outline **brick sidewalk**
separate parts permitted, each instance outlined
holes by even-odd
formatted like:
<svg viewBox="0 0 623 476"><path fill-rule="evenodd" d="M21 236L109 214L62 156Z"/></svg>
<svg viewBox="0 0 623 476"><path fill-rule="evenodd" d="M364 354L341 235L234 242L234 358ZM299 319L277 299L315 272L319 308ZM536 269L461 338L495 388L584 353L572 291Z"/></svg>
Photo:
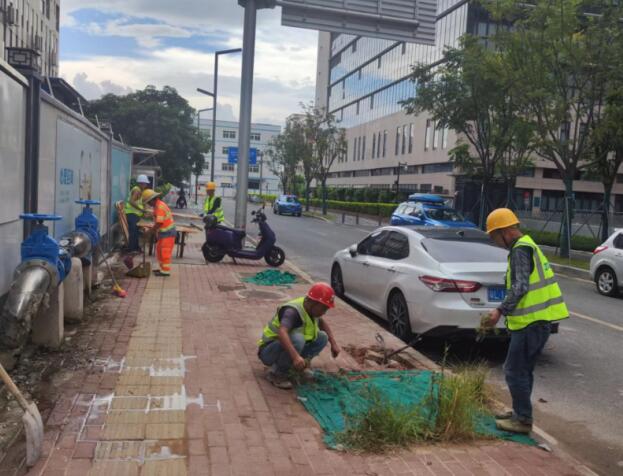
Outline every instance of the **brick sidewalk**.
<svg viewBox="0 0 623 476"><path fill-rule="evenodd" d="M278 303L304 293L308 285L302 283L287 290L243 284L239 278L265 269L262 263L231 264L203 265L196 243L188 246L184 264L174 265L172 278L154 278L132 285L127 300L112 300L110 324L93 367L70 384L47 420L45 457L28 474L49 476L66 475L116 476L151 475L431 475L581 475L583 469L542 450L508 443L490 441L466 446L427 446L387 456L358 456L331 451L323 445L319 427L291 392L276 389L264 380L265 370L257 358L256 342L264 325L273 314ZM401 342L342 302L327 316L340 344L374 345L376 332L382 332L389 347L398 347ZM313 364L325 370L338 370L327 350ZM428 365L426 360L413 351L410 355L422 367Z"/></svg>

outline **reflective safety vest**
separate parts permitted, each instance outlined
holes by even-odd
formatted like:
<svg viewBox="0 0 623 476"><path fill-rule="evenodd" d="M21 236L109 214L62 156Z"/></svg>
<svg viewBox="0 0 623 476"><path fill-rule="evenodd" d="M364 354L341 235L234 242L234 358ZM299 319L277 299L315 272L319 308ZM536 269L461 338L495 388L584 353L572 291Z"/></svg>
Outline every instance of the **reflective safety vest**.
<svg viewBox="0 0 623 476"><path fill-rule="evenodd" d="M158 229L158 236L161 237L171 236L176 234L175 225L171 211L167 204L163 201L157 198L154 208L154 216L156 223L160 223L161 225Z"/></svg>
<svg viewBox="0 0 623 476"><path fill-rule="evenodd" d="M124 211L126 215L131 214L135 214L141 217L144 215L144 205L142 201L142 190L138 185L133 187L130 191L127 199L124 206ZM135 192L139 192L139 197L136 201L140 208L134 207L131 203L132 196Z"/></svg>
<svg viewBox="0 0 623 476"><path fill-rule="evenodd" d="M300 297L284 304L278 308L274 317L263 330L262 338L258 342L259 347L265 345L277 339L279 329L281 324L279 318L280 311L285 307L290 307L295 309L298 313L302 321L303 325L292 330L293 333L302 333L306 342L310 342L317 339L319 331L318 319L312 318L307 312L304 307L305 297Z"/></svg>
<svg viewBox="0 0 623 476"><path fill-rule="evenodd" d="M220 205L212 214L211 211L214 205L214 203L217 198L214 194L212 197L206 197L204 204L204 213L209 214L211 213L212 215L217 218L217 223L220 223L224 221L224 212L222 208L222 200Z"/></svg>
<svg viewBox="0 0 623 476"><path fill-rule="evenodd" d="M528 291L522 298L512 313L506 316L506 325L509 330L514 331L520 330L535 322L542 321L556 321L568 318L569 314L560 289L550 265L547 259L530 236L524 235L514 244L513 249L520 246L527 246L533 249L533 270L530 275ZM509 254L506 278L506 289L511 290L511 267Z"/></svg>

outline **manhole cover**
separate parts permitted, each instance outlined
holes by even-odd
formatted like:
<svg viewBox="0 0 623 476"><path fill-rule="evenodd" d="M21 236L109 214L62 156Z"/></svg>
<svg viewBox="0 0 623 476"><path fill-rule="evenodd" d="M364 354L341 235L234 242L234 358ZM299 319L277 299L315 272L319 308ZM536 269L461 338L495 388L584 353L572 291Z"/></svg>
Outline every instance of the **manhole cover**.
<svg viewBox="0 0 623 476"><path fill-rule="evenodd" d="M216 286L218 287L219 291L224 292L236 291L238 290L245 289L245 285L241 284L234 284L230 285L220 284Z"/></svg>
<svg viewBox="0 0 623 476"><path fill-rule="evenodd" d="M250 299L273 300L281 300L286 299L289 297L283 293L278 292L250 289L252 290L247 290L239 291L236 293L240 298L245 299Z"/></svg>

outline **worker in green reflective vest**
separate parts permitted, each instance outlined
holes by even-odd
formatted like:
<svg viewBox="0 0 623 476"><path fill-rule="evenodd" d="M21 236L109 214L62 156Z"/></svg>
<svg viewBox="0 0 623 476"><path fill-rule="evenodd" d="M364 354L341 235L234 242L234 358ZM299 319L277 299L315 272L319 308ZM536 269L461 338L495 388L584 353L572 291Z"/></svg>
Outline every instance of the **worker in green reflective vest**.
<svg viewBox="0 0 623 476"><path fill-rule="evenodd" d="M213 215L217 220L217 224L224 222L224 212L222 206L222 202L221 198L215 196L216 186L216 182L208 182L206 185L206 198L204 202L204 214L201 216L208 215Z"/></svg>
<svg viewBox="0 0 623 476"><path fill-rule="evenodd" d="M504 367L505 377L512 399L512 412L496 416L496 425L499 429L516 433L531 433L533 420L531 398L534 380L533 374L537 359L541 353L550 335L552 322L568 318L569 314L560 289L548 260L531 237L522 234L519 228L519 219L509 208L499 208L490 213L487 219L487 232L496 244L509 250L508 265L506 276L506 297L500 306L489 313L487 325L494 327L503 315L511 338Z"/></svg>
<svg viewBox="0 0 623 476"><path fill-rule="evenodd" d="M130 191L127 199L125 203L124 210L128 225L128 232L129 236L128 245L128 252L140 252L139 241L139 232L138 223L145 213L144 205L142 199L142 192L149 187L150 183L148 177L142 174L137 177L135 186Z"/></svg>

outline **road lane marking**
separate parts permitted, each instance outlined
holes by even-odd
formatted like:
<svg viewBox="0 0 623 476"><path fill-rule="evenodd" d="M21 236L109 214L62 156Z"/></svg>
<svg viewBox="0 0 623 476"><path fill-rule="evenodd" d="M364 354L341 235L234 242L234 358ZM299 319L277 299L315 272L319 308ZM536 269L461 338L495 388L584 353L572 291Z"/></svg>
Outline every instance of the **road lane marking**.
<svg viewBox="0 0 623 476"><path fill-rule="evenodd" d="M570 312L570 315L586 320L605 326L615 330L623 332L623 327L619 326L588 316L575 312Z"/></svg>
<svg viewBox="0 0 623 476"><path fill-rule="evenodd" d="M567 279L583 282L587 283L594 284L594 281L588 280L589 279L579 278L567 275L563 273L556 273L556 276L559 276L564 278Z"/></svg>

